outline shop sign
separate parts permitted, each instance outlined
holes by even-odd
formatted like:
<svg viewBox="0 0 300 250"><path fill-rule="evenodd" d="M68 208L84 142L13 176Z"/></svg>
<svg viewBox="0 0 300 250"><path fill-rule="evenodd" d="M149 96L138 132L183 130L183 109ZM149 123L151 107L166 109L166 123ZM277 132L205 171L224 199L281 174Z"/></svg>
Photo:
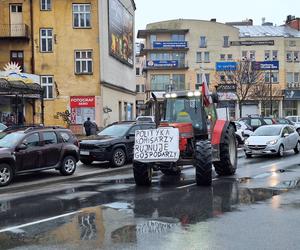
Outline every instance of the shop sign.
<svg viewBox="0 0 300 250"><path fill-rule="evenodd" d="M160 68L167 67L178 67L178 60L150 60L146 62L146 66L150 68L158 68L162 67Z"/></svg>
<svg viewBox="0 0 300 250"><path fill-rule="evenodd" d="M264 46L269 45L273 46L274 44L274 40L259 40L255 41L251 40L249 41L232 41L230 42L230 46Z"/></svg>
<svg viewBox="0 0 300 250"><path fill-rule="evenodd" d="M237 62L216 62L216 71L236 71L237 69Z"/></svg>
<svg viewBox="0 0 300 250"><path fill-rule="evenodd" d="M252 65L253 69L258 70L279 70L279 61L255 61L257 62L253 62Z"/></svg>
<svg viewBox="0 0 300 250"><path fill-rule="evenodd" d="M154 41L153 44L153 48L155 48L156 50L156 48L160 49L167 48L177 49L182 48L187 48L187 41Z"/></svg>
<svg viewBox="0 0 300 250"><path fill-rule="evenodd" d="M217 87L217 91L220 92L236 92L236 84L219 84Z"/></svg>
<svg viewBox="0 0 300 250"><path fill-rule="evenodd" d="M237 97L235 93L231 92L217 92L219 100L221 101L236 100L237 100Z"/></svg>
<svg viewBox="0 0 300 250"><path fill-rule="evenodd" d="M300 100L300 90L284 90L284 99L289 100Z"/></svg>
<svg viewBox="0 0 300 250"><path fill-rule="evenodd" d="M93 96L72 96L70 99L70 104L71 108L82 108L91 107L95 107L95 97Z"/></svg>

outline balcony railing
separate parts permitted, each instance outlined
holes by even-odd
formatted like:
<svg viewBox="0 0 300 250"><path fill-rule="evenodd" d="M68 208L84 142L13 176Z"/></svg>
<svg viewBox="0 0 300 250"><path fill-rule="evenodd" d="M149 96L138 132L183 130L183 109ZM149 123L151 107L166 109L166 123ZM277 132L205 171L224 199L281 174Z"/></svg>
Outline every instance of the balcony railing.
<svg viewBox="0 0 300 250"><path fill-rule="evenodd" d="M0 39L4 38L7 39L21 39L19 38L25 39L29 39L29 29L28 25L24 24L13 24L15 25L7 24L0 24Z"/></svg>

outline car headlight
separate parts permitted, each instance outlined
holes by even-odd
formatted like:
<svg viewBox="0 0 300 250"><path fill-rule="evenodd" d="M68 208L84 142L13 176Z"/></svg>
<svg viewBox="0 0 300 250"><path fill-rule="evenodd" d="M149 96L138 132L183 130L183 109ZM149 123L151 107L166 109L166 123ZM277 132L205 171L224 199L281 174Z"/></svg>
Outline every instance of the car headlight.
<svg viewBox="0 0 300 250"><path fill-rule="evenodd" d="M247 145L249 145L249 141L247 139L244 144Z"/></svg>
<svg viewBox="0 0 300 250"><path fill-rule="evenodd" d="M267 144L273 145L277 143L279 141L276 139L274 140L272 140L266 143Z"/></svg>

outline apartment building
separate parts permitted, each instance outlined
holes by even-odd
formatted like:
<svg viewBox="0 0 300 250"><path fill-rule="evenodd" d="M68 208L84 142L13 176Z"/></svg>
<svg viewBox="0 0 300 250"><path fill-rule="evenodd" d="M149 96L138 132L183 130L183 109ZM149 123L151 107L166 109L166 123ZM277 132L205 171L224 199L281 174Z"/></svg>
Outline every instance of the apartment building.
<svg viewBox="0 0 300 250"><path fill-rule="evenodd" d="M300 103L297 97L298 93L299 71L300 64L298 62L300 46L299 33L297 29L290 27L291 21L295 27L295 17L289 17L285 25L276 27L270 23L254 26L251 19L244 22L235 22L227 24L219 23L214 18L209 21L179 19L148 24L146 29L138 31L138 38L145 39L145 47L142 52L146 57L146 68L147 72L146 91L148 100L151 100L150 92L154 92L159 98L168 90L191 90L198 89L201 85L202 74L204 74L211 91L215 90L223 81L217 73L221 68L244 60L248 60L262 64L270 61L279 66L271 71L264 71L265 83L272 82L273 89L272 98L272 114L283 116L300 113ZM242 115L253 114L259 114L270 115L270 102L251 99L244 102L242 108ZM220 101L219 107L228 107L231 116L238 118L239 113L236 96L234 90L224 91L217 89Z"/></svg>
<svg viewBox="0 0 300 250"><path fill-rule="evenodd" d="M134 19L135 3L131 0L44 0L17 1L11 0L0 1L0 70L9 62L16 62L22 68L22 73L30 73L38 76L43 92L43 112L39 106L34 108L35 120L25 107L23 111L26 120L40 121L39 117L44 112L44 124L49 125L65 125L69 124L76 133L82 133L82 123L89 117L101 126L116 121L134 116L135 104L135 84L133 80L135 76L133 48L134 38Z"/></svg>
<svg viewBox="0 0 300 250"><path fill-rule="evenodd" d="M144 114L146 107L145 108L146 98L146 75L144 70L146 65L146 59L144 55L140 53L142 49L143 44L139 43L136 43L135 65L136 73L136 116L138 116Z"/></svg>

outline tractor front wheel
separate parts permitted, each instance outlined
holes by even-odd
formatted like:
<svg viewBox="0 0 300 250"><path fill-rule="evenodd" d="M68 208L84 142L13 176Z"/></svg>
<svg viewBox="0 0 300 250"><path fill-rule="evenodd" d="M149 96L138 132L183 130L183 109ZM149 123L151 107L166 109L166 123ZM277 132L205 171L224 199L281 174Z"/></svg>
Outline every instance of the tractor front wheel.
<svg viewBox="0 0 300 250"><path fill-rule="evenodd" d="M196 171L196 182L198 186L210 186L212 183L212 150L210 141L204 140L196 141L195 148L194 164Z"/></svg>
<svg viewBox="0 0 300 250"><path fill-rule="evenodd" d="M221 176L233 175L235 173L237 166L237 149L235 139L235 131L233 126L230 125L226 128L224 136L223 134L223 140L220 145L220 161L214 162L214 165L216 173Z"/></svg>

